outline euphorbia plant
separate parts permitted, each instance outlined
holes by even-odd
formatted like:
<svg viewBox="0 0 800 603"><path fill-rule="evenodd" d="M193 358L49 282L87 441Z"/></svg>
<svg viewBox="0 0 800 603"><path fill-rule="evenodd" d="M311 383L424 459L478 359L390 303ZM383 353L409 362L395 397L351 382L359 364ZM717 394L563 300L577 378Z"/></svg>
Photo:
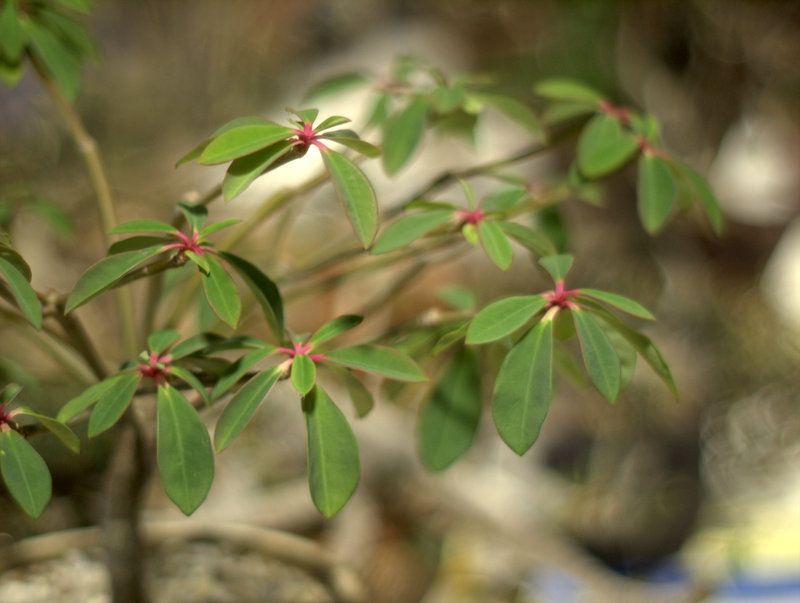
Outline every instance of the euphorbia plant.
<svg viewBox="0 0 800 603"><path fill-rule="evenodd" d="M656 234L677 211L698 202L718 232L723 223L713 194L701 176L663 148L656 119L619 105L579 83L560 79L540 82L534 88L543 101L533 106L493 90L491 80L466 74L450 78L436 68L406 57L398 61L387 78L352 73L317 86L310 99L352 85L371 85L377 99L365 131L378 130L385 173L393 175L410 163L427 130L472 138L482 112L496 109L521 127L521 137L537 140L532 146L496 161L442 174L397 209L381 209L372 186L357 162L378 158L381 150L344 125L350 120L339 115L318 120L318 109L292 110L289 126L259 117L240 118L223 125L177 162L229 165L220 185L194 202L181 201L171 221L150 218L115 224L112 200L96 145L85 143L86 132L68 100L78 91L74 65L89 53L74 13L87 10L87 2L72 0L5 1L0 12L0 67L11 84L30 61L70 126L89 167L109 236L125 236L109 245L106 255L87 269L69 293L38 292L30 286L31 270L4 232L0 240L0 295L7 303L2 312L12 321L42 330L58 324L57 340L81 356L98 381L63 403L55 418L12 404L25 393L6 385L0 400L0 471L12 497L34 518L43 511L51 495L49 470L27 438L48 430L74 451L79 443L71 428L85 423L89 439L114 428L155 433L157 467L166 495L187 515L205 501L214 477L214 457L235 442L278 381L288 380L299 397L306 426L310 498L326 518L338 513L356 489L360 471L358 444L347 419L317 374L339 381L361 418L374 407L373 395L360 376L365 372L400 383L427 383L418 424L421 459L432 470L443 470L467 451L474 439L486 401L501 439L520 455L535 443L553 398L556 373L578 347L590 380L602 396L613 403L630 380L638 354L676 394L670 370L652 341L616 314L650 322L655 317L635 300L568 280L573 258L546 223L556 205L576 198L598 202L597 181L635 160L638 164L638 211L646 231ZM451 287L442 294L452 308L430 320L392 325L367 343L338 346L333 340L363 322L360 315L346 314L324 323L309 336L287 329L281 282L302 281L323 287L413 257L433 263L449 258L435 253L465 243L479 245L500 270L511 267L516 244L533 257L553 281L552 288L534 293L524 284L517 295L495 300L479 311L475 293ZM300 274L272 280L262 268L271 258L238 255L232 251L260 224L299 197L327 181L343 205L359 246L337 250ZM118 369L109 372L74 311L110 290L122 291L143 278L152 284L137 339L147 345L114 356ZM207 204L233 200L255 181L312 150L320 155L324 172L270 197L244 224L230 218L206 225ZM151 327L155 307L164 297L161 279L166 271L187 270L190 265L212 311L228 328L186 333L168 322ZM534 185L512 170L517 162L562 144L573 134L579 134L573 167ZM238 331L243 305L252 298L261 310L266 329L245 333ZM439 189L460 180L466 204L436 199ZM155 421L148 424L134 417L133 406L146 404L155 393ZM490 374L482 346L494 346L504 358L496 375ZM224 405L210 438L203 416L207 407ZM485 176L492 189L478 202L469 180ZM119 308L123 324L136 324L122 295ZM481 382L494 380L492 399L483 401ZM235 227L233 236L217 241L216 232ZM339 270L334 281L320 280L331 269ZM182 291L191 297L194 281L187 280Z"/></svg>

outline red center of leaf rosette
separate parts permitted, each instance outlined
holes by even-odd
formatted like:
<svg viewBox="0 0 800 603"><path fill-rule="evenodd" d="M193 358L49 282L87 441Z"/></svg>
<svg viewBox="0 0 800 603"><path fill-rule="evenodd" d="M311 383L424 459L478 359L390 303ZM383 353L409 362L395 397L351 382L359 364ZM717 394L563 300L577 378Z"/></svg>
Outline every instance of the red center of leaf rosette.
<svg viewBox="0 0 800 603"><path fill-rule="evenodd" d="M208 248L199 243L200 237L200 233L194 230L190 236L182 232L175 233L176 238L179 239L177 242L171 243L164 246L163 250L177 249L182 252L186 251L190 251L198 255L203 255Z"/></svg>
<svg viewBox="0 0 800 603"><path fill-rule="evenodd" d="M314 363L323 360L326 356L323 354L309 354L312 348L312 344L305 344L298 342L293 342L293 348L283 347L278 348L277 352L289 355L292 358L299 355L307 355Z"/></svg>
<svg viewBox="0 0 800 603"><path fill-rule="evenodd" d="M142 377L147 377L152 379L158 383L163 383L166 379L172 358L169 354L164 355L160 355L154 352L150 352L147 362L143 362L138 365L137 370Z"/></svg>
<svg viewBox="0 0 800 603"><path fill-rule="evenodd" d="M579 291L575 289L569 290L565 289L565 284L563 280L556 282L554 290L543 294L544 299L548 302L548 308L556 307L570 309L576 308L578 306L570 299L578 295Z"/></svg>

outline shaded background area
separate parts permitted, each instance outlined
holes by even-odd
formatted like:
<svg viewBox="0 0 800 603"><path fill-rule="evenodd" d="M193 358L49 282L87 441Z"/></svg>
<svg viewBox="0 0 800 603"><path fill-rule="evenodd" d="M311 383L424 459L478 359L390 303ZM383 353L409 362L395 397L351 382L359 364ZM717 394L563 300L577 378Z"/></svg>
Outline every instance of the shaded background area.
<svg viewBox="0 0 800 603"><path fill-rule="evenodd" d="M414 456L414 418L425 391L412 391L355 425L364 458L364 480L355 499L335 521L322 524L305 491L304 441L298 409L289 389L262 411L242 442L221 456L212 495L199 514L287 528L319 537L365 573L378 603L572 601L592 590L635 588L617 576L632 576L651 583L697 581L723 585L708 601L793 600L800 577L800 430L797 369L800 301L800 5L793 2L648 2L310 1L164 2L102 1L89 22L102 58L87 69L78 108L104 151L121 218L169 218L176 200L216 185L223 174L214 168L172 167L177 158L220 124L240 115L261 114L280 121L285 105L298 105L306 88L322 77L357 68L382 73L396 54L416 54L452 73L471 70L494 73L501 88L534 102L530 84L551 74L581 79L621 102L643 107L663 121L666 146L712 178L730 222L725 236L717 240L699 215L680 216L656 239L643 233L635 213L635 170L626 169L604 183L604 209L569 201L560 216L577 259L573 281L628 294L654 308L660 322L647 330L672 365L682 396L677 404L643 367L617 405L611 408L589 390L562 378L541 438L529 455L519 459L502 447L486 414L474 450L443 476L426 476ZM37 287L64 290L104 251L93 196L80 161L36 81L29 75L16 90L0 89L0 216L31 265ZM506 275L468 251L446 265L427 270L384 305L352 337L366 338L440 305L436 291L455 282L474 289L482 305L504 294L536 291L542 287L521 252ZM276 275L292 274L352 237L326 187L250 237L245 254ZM42 438L60 495L41 521L30 525L5 499L0 505L2 530L15 536L93 522L100 504L98 476L107 452L102 441L82 454L78 467ZM500 118L482 125L474 148L462 140L427 138L414 164L390 181L369 165L381 203L388 207L442 171L505 155L528 142ZM53 409L79 389L29 334L2 323L3 377L25 384L30 402ZM289 306L289 323L300 332L381 295L393 277L390 273L354 281ZM227 207L214 207L214 215L247 216L270 191L299 182L317 169L312 158L275 172ZM111 363L122 361L109 295L80 312ZM563 148L511 170L535 183L566 171L573 151ZM363 118L369 108L357 94L329 104L329 110ZM745 598L730 579L735 574L754 592L771 583L773 599ZM155 483L149 511L154 518L172 514ZM260 336L265 328L252 313L244 330ZM186 333L198 323L195 311L181 318ZM174 297L167 297L159 317L168 318ZM633 590L631 601L655 600Z"/></svg>

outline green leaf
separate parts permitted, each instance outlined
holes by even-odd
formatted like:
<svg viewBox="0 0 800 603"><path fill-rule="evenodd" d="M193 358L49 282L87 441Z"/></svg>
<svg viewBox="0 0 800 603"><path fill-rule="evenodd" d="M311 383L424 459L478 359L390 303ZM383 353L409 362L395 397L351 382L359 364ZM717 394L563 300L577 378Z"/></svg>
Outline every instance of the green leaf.
<svg viewBox="0 0 800 603"><path fill-rule="evenodd" d="M158 246L161 247L175 241L174 239L169 239L159 236L154 236L141 235L134 236L112 243L108 249L107 256L117 255L124 252L140 250L150 247Z"/></svg>
<svg viewBox="0 0 800 603"><path fill-rule="evenodd" d="M343 116L335 115L334 116L330 116L325 119L319 124L314 128L315 133L319 133L336 126L352 122L349 118ZM347 132L351 132L350 130L346 130Z"/></svg>
<svg viewBox="0 0 800 603"><path fill-rule="evenodd" d="M377 98L372 108L369 113L369 116L365 125L365 128L370 128L384 125L388 118L391 101L391 95L387 94L380 94Z"/></svg>
<svg viewBox="0 0 800 603"><path fill-rule="evenodd" d="M392 379L403 381L417 382L426 381L427 378L422 370L411 358L399 351L386 347L371 345L361 345L336 350L326 353L325 361L355 369L373 373Z"/></svg>
<svg viewBox="0 0 800 603"><path fill-rule="evenodd" d="M50 10L45 7L39 11L37 17L47 28L58 36L64 43L66 48L70 50L80 59L89 57L96 58L98 54L97 49L93 41L84 28L72 18L57 11Z"/></svg>
<svg viewBox="0 0 800 603"><path fill-rule="evenodd" d="M208 215L208 210L206 206L199 204L182 201L177 205L184 216L191 230L199 232L202 230Z"/></svg>
<svg viewBox="0 0 800 603"><path fill-rule="evenodd" d="M52 483L49 471L43 459L33 447L18 433L14 430L6 432L0 432L0 471L10 494L28 515L35 519L40 516L51 497L52 489Z"/></svg>
<svg viewBox="0 0 800 603"><path fill-rule="evenodd" d="M371 253L375 255L386 253L402 247L422 237L433 230L452 219L454 213L450 210L440 210L428 211L402 217L391 224L383 231L372 248Z"/></svg>
<svg viewBox="0 0 800 603"><path fill-rule="evenodd" d="M204 385L191 371L179 366L171 366L169 369L169 373L173 375L194 389L199 394L201 399L206 405L210 405L211 401Z"/></svg>
<svg viewBox="0 0 800 603"><path fill-rule="evenodd" d="M191 150L177 161L175 165L176 168L185 163L198 159L203 152L214 138L234 128L246 125L258 125L264 122L262 117L248 116L234 119L216 130L213 134Z"/></svg>
<svg viewBox="0 0 800 603"><path fill-rule="evenodd" d="M307 343L315 345L328 341L336 337L342 333L356 327L363 321L363 317L356 315L342 315L322 325L310 338Z"/></svg>
<svg viewBox="0 0 800 603"><path fill-rule="evenodd" d="M17 409L17 416L27 416L36 420L46 429L59 439L68 449L77 454L80 449L80 441L76 434L66 425L54 418L43 415L25 407L21 407Z"/></svg>
<svg viewBox="0 0 800 603"><path fill-rule="evenodd" d="M129 272L148 259L162 253L164 245L154 245L145 248L113 254L106 257L93 265L81 276L67 300L65 309L67 313L84 304L110 287Z"/></svg>
<svg viewBox="0 0 800 603"><path fill-rule="evenodd" d="M19 82L21 80L24 73L24 63L8 64L1 60L0 61L0 82L1 82L10 87L15 87Z"/></svg>
<svg viewBox="0 0 800 603"><path fill-rule="evenodd" d="M369 80L365 75L355 72L350 72L325 79L319 82L306 92L304 99L307 101L314 101L327 96L336 95L354 88L365 86Z"/></svg>
<svg viewBox="0 0 800 603"><path fill-rule="evenodd" d="M524 225L518 223L505 221L497 222L505 233L537 256L544 256L557 254L558 250L550 239L543 234Z"/></svg>
<svg viewBox="0 0 800 603"><path fill-rule="evenodd" d="M456 285L442 287L437 293L437 297L443 302L457 310L464 311L469 311L476 307L477 301L475 294L468 288Z"/></svg>
<svg viewBox="0 0 800 603"><path fill-rule="evenodd" d="M13 64L20 61L25 43L25 34L19 22L19 14L16 8L15 2L11 0L6 0L2 11L0 11L0 56L4 57L9 62Z"/></svg>
<svg viewBox="0 0 800 603"><path fill-rule="evenodd" d="M510 265L513 258L513 250L510 242L500 226L495 221L483 220L478 225L478 233L481 244L489 258L502 270L506 270Z"/></svg>
<svg viewBox="0 0 800 603"><path fill-rule="evenodd" d="M460 348L442 377L436 385L430 398L421 411L418 424L418 438L421 460L430 471L442 471L463 455L472 445L480 420L482 409L482 402L480 376L476 355L468 348Z"/></svg>
<svg viewBox="0 0 800 603"><path fill-rule="evenodd" d="M546 108L542 114L542 120L547 126L552 126L568 120L571 120L589 113L593 113L596 109L595 105L579 102L555 102Z"/></svg>
<svg viewBox="0 0 800 603"><path fill-rule="evenodd" d="M482 310L473 318L467 331L466 344L482 344L492 342L511 334L520 328L547 305L547 301L540 295L510 297L491 303Z"/></svg>
<svg viewBox="0 0 800 603"><path fill-rule="evenodd" d="M553 321L544 319L536 324L522 340L513 347L506 357L497 376L493 394L492 407L493 418L499 434L509 447L519 455L524 454L535 442L548 412L553 393Z"/></svg>
<svg viewBox="0 0 800 603"><path fill-rule="evenodd" d="M0 239L0 259L3 259L8 262L19 272L24 276L27 281L30 281L32 274L30 268L21 255L14 250ZM0 236L2 236L2 231L0 231Z"/></svg>
<svg viewBox="0 0 800 603"><path fill-rule="evenodd" d="M597 115L590 120L580 136L577 147L577 159L578 167L584 175L590 178L597 178L615 170L624 164L632 157L639 147L637 140L633 135L624 132L618 120L606 115Z"/></svg>
<svg viewBox="0 0 800 603"><path fill-rule="evenodd" d="M319 387L315 387L310 394L303 399L303 409L306 419L309 487L314 504L325 517L332 517L342 508L352 495L356 488L360 477L360 466L358 448L355 437L345 417L327 394Z"/></svg>
<svg viewBox="0 0 800 603"><path fill-rule="evenodd" d="M410 102L407 107L389 119L385 126L383 140L383 153L382 158L385 171L390 175L397 173L408 161L419 144L422 138L429 108L428 101L422 97L417 97Z"/></svg>
<svg viewBox="0 0 800 603"><path fill-rule="evenodd" d="M360 169L343 155L327 148L322 154L322 158L329 173L338 196L344 205L349 219L357 236L365 248L369 246L375 236L378 225L378 209L374 191L369 181Z"/></svg>
<svg viewBox="0 0 800 603"><path fill-rule="evenodd" d="M579 82L573 80L556 78L539 81L534 87L534 91L540 96L555 100L571 101L583 103L596 106L603 98L599 93Z"/></svg>
<svg viewBox="0 0 800 603"><path fill-rule="evenodd" d="M300 126L304 123L312 123L318 118L319 110L315 108L299 110L292 109L287 107L287 111L297 116L301 122Z"/></svg>
<svg viewBox="0 0 800 603"><path fill-rule="evenodd" d="M221 230L235 225L241 223L242 220L235 218L227 218L229 219L224 219L204 227L200 233L200 239L204 241L208 236Z"/></svg>
<svg viewBox="0 0 800 603"><path fill-rule="evenodd" d="M233 328L237 325L241 312L241 303L235 283L219 262L209 255L207 261L210 273L202 275L202 282L204 291L209 304L216 315L224 322Z"/></svg>
<svg viewBox="0 0 800 603"><path fill-rule="evenodd" d="M271 346L266 347L248 352L231 364L224 374L219 379L212 390L211 397L212 400L217 400L239 381L249 370L259 362L275 352L275 347Z"/></svg>
<svg viewBox="0 0 800 603"><path fill-rule="evenodd" d="M40 329L42 324L42 311L41 304L36 294L23 274L17 270L17 268L0 255L0 276L4 278L9 287L17 305L25 317L36 329Z"/></svg>
<svg viewBox="0 0 800 603"><path fill-rule="evenodd" d="M380 156L381 152L379 148L367 142L356 136L348 135L352 132L349 130L343 130L326 133L320 137L341 144L367 157L374 158Z"/></svg>
<svg viewBox="0 0 800 603"><path fill-rule="evenodd" d="M108 232L112 235L117 234L126 234L142 232L156 232L172 234L176 234L179 230L167 223L162 221L146 219L139 219L130 221L117 225Z"/></svg>
<svg viewBox="0 0 800 603"><path fill-rule="evenodd" d="M3 387L0 391L0 404L10 404L18 396L22 389L20 385L14 383L10 383Z"/></svg>
<svg viewBox="0 0 800 603"><path fill-rule="evenodd" d="M673 209L676 193L675 184L669 166L663 159L648 153L643 153L639 159L638 170L638 205L639 215L643 225L649 234L655 234L662 228Z"/></svg>
<svg viewBox="0 0 800 603"><path fill-rule="evenodd" d="M148 336L147 341L148 350L157 354L161 354L179 339L180 334L177 330L171 329L155 331Z"/></svg>
<svg viewBox="0 0 800 603"><path fill-rule="evenodd" d="M564 280L572 265L574 260L573 256L569 254L560 254L543 257L539 260L539 264L547 271L555 282L563 281Z"/></svg>
<svg viewBox="0 0 800 603"><path fill-rule="evenodd" d="M227 404L218 421L214 433L214 445L217 452L224 450L244 429L249 423L258 408L282 374L281 368L277 366L257 374L249 380L245 384Z"/></svg>
<svg viewBox="0 0 800 603"><path fill-rule="evenodd" d="M335 374L342 382L347 390L354 407L359 418L363 418L371 411L374 406L374 399L371 393L361 381L357 378L347 369L331 365L326 368Z"/></svg>
<svg viewBox="0 0 800 603"><path fill-rule="evenodd" d="M315 363L306 355L300 354L293 357L291 369L291 382L293 386L301 396L307 395L315 385L316 379L316 368Z"/></svg>
<svg viewBox="0 0 800 603"><path fill-rule="evenodd" d="M713 230L718 236L723 233L725 224L719 202L705 178L687 165L681 163L677 165L679 172L690 183L690 194L692 198L696 199L707 215Z"/></svg>
<svg viewBox="0 0 800 603"><path fill-rule="evenodd" d="M585 365L593 383L601 394L610 402L614 402L619 394L621 379L621 372L619 359L615 350L610 341L594 317L579 309L573 309L571 312L577 332Z"/></svg>
<svg viewBox="0 0 800 603"><path fill-rule="evenodd" d="M68 99L72 100L77 96L80 80L81 61L75 53L69 48L52 32L37 22L29 19L21 21L31 45L32 51L37 58L51 75Z"/></svg>
<svg viewBox="0 0 800 603"><path fill-rule="evenodd" d="M198 161L206 165L222 163L253 153L280 141L287 139L293 135L292 129L267 120L262 120L258 123L253 122L234 127L214 137L200 154Z"/></svg>
<svg viewBox="0 0 800 603"><path fill-rule="evenodd" d="M127 374L118 374L94 384L75 397L69 400L59 411L56 416L56 420L65 423L69 421L96 402L109 390L118 386L120 382L126 378Z"/></svg>
<svg viewBox="0 0 800 603"><path fill-rule="evenodd" d="M82 13L87 14L91 11L92 4L91 0L55 0L60 4L68 8L76 11Z"/></svg>
<svg viewBox="0 0 800 603"><path fill-rule="evenodd" d="M435 111L441 115L451 113L457 109L460 108L465 98L465 89L461 86L438 86L432 93L430 99Z"/></svg>
<svg viewBox="0 0 800 603"><path fill-rule="evenodd" d="M208 254L204 253L202 255L194 252L190 250L184 250L183 252L186 257L200 269L203 273L208 274L210 273L210 266L208 262Z"/></svg>
<svg viewBox="0 0 800 603"><path fill-rule="evenodd" d="M648 337L631 328L614 315L600 306L592 305L587 308L594 314L603 319L606 323L627 340L660 378L677 399L678 391L670 370L659 350Z"/></svg>
<svg viewBox="0 0 800 603"><path fill-rule="evenodd" d="M87 433L90 438L98 435L115 425L128 407L139 385L141 378L137 373L128 373L115 383L114 387L107 390L101 395L90 416Z"/></svg>
<svg viewBox="0 0 800 603"><path fill-rule="evenodd" d="M478 96L479 100L500 112L510 119L521 125L534 135L541 137L545 133L537 116L528 106L516 99L505 95L481 93Z"/></svg>
<svg viewBox="0 0 800 603"><path fill-rule="evenodd" d="M530 198L529 192L522 188L516 188L505 189L492 194L483 199L480 204L482 209L486 212L507 212L515 208L522 201Z"/></svg>
<svg viewBox="0 0 800 603"><path fill-rule="evenodd" d="M451 347L460 341L465 338L470 320L463 320L453 323L445 333L440 337L438 339L430 352L431 356L436 356L445 350Z"/></svg>
<svg viewBox="0 0 800 603"><path fill-rule="evenodd" d="M228 168L224 177L222 185L223 198L226 202L231 200L246 190L254 180L260 176L279 159L287 154L292 148L292 142L282 140L253 153L235 159Z"/></svg>
<svg viewBox="0 0 800 603"><path fill-rule="evenodd" d="M168 385L163 385L158 388L157 405L157 460L162 483L167 495L185 515L189 515L197 509L207 496L214 478L214 460L212 447L208 433L196 411L179 391Z"/></svg>
<svg viewBox="0 0 800 603"><path fill-rule="evenodd" d="M257 266L238 256L228 252L219 252L220 256L236 271L251 291L259 304L272 331L279 340L284 337L284 317L282 300L279 290L273 281L268 278Z"/></svg>
<svg viewBox="0 0 800 603"><path fill-rule="evenodd" d="M621 295L609 292L588 288L581 288L579 291L581 296L586 296L599 301L603 302L631 315L647 320L655 320L655 317L644 306L633 300Z"/></svg>
<svg viewBox="0 0 800 603"><path fill-rule="evenodd" d="M182 358L204 351L209 347L225 339L218 335L211 333L200 333L179 343L172 349L170 354L174 362Z"/></svg>

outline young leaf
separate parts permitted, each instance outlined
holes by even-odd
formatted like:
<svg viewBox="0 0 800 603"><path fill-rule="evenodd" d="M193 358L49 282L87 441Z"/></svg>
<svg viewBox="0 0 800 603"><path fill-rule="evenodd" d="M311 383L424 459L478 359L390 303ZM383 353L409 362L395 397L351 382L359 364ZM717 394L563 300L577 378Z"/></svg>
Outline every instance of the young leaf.
<svg viewBox="0 0 800 603"><path fill-rule="evenodd" d="M217 423L214 434L214 446L217 452L224 450L243 430L249 423L252 417L264 399L283 373L280 367L273 367L265 371L257 374L244 384L232 399L228 402Z"/></svg>
<svg viewBox="0 0 800 603"><path fill-rule="evenodd" d="M318 345L336 337L346 331L354 328L363 322L363 317L356 315L342 315L322 325L310 338L307 343L314 345Z"/></svg>
<svg viewBox="0 0 800 603"><path fill-rule="evenodd" d="M316 379L316 367L314 362L307 355L299 354L293 357L291 371L291 382L293 386L301 396L307 395L315 385Z"/></svg>
<svg viewBox="0 0 800 603"><path fill-rule="evenodd" d="M505 221L497 222L505 233L537 256L544 256L557 254L558 250L551 240L543 234L524 225L518 223Z"/></svg>
<svg viewBox="0 0 800 603"><path fill-rule="evenodd" d="M631 315L647 320L655 320L655 317L644 306L633 300L621 295L609 292L588 288L580 288L580 296L586 296L599 301L603 302Z"/></svg>
<svg viewBox="0 0 800 603"><path fill-rule="evenodd" d="M564 280L572 265L574 259L572 255L568 254L558 254L560 255L555 255L543 257L539 260L539 264L547 271L555 282L562 281Z"/></svg>
<svg viewBox="0 0 800 603"><path fill-rule="evenodd" d="M571 312L580 343L584 362L592 381L600 393L610 402L614 402L618 396L621 380L620 362L615 350L608 338L594 317L590 314L579 309L575 309Z"/></svg>
<svg viewBox="0 0 800 603"><path fill-rule="evenodd" d="M127 374L124 373L115 375L92 385L77 396L69 400L59 411L56 416L56 420L63 423L67 422L95 403L109 390L116 387L126 378Z"/></svg>
<svg viewBox="0 0 800 603"><path fill-rule="evenodd" d="M513 258L513 250L509 241L502 229L495 221L483 220L478 225L478 233L481 244L487 255L492 261L496 265L502 270L506 270L510 265Z"/></svg>
<svg viewBox="0 0 800 603"><path fill-rule="evenodd" d="M154 245L135 250L122 252L107 256L93 265L81 276L67 300L64 311L68 313L87 302L107 289L141 263L152 257L162 253L163 245Z"/></svg>
<svg viewBox="0 0 800 603"><path fill-rule="evenodd" d="M286 111L295 115L299 118L301 127L305 123L312 123L318 118L319 110L315 108L309 109L298 110L287 107Z"/></svg>
<svg viewBox="0 0 800 603"><path fill-rule="evenodd" d="M275 351L274 346L268 346L247 353L234 362L219 379L212 390L211 397L212 400L217 400L239 381L249 370L259 362L267 357Z"/></svg>
<svg viewBox="0 0 800 603"><path fill-rule="evenodd" d="M597 92L579 82L571 80L554 78L538 82L534 87L534 91L540 96L555 100L578 102L596 106L603 97Z"/></svg>
<svg viewBox="0 0 800 603"><path fill-rule="evenodd" d="M648 153L643 153L639 159L638 172L638 209L640 218L645 229L651 234L656 234L662 227L673 209L676 192L675 184L668 164L661 158Z"/></svg>
<svg viewBox="0 0 800 603"><path fill-rule="evenodd" d="M479 369L476 356L472 350L461 348L456 354L442 377L436 385L430 398L421 411L418 424L418 436L421 460L430 471L440 471L445 469L465 453L472 444L478 427L482 410L481 387Z"/></svg>
<svg viewBox="0 0 800 603"><path fill-rule="evenodd" d="M194 252L190 250L184 250L183 252L188 259L197 266L203 273L208 274L210 273L210 266L208 262L208 255L204 253L202 255Z"/></svg>
<svg viewBox="0 0 800 603"><path fill-rule="evenodd" d="M547 305L547 301L540 295L531 296L516 296L507 298L491 303L478 313L472 320L467 331L466 338L466 344L483 344L498 340L512 333L521 327L543 308Z"/></svg>
<svg viewBox="0 0 800 603"><path fill-rule="evenodd" d="M259 123L252 123L235 127L224 132L212 139L199 156L199 162L207 165L227 162L253 153L280 141L287 139L293 135L292 129L264 119Z"/></svg>
<svg viewBox="0 0 800 603"><path fill-rule="evenodd" d="M345 417L327 394L320 387L316 387L303 400L303 409L306 419L309 487L314 504L325 517L330 517L336 514L351 497L357 486L360 475L360 464L356 439Z"/></svg>
<svg viewBox="0 0 800 603"><path fill-rule="evenodd" d="M327 133L320 137L341 144L367 157L374 158L380 156L381 152L379 148L363 140L349 130L340 130Z"/></svg>
<svg viewBox="0 0 800 603"><path fill-rule="evenodd" d="M386 253L402 247L416 240L452 219L454 213L449 210L433 210L402 217L388 226L378 238L370 251L375 255Z"/></svg>
<svg viewBox="0 0 800 603"><path fill-rule="evenodd" d="M194 203L182 201L178 205L179 208L191 230L200 232L208 216L208 210L206 206Z"/></svg>
<svg viewBox="0 0 800 603"><path fill-rule="evenodd" d="M478 95L479 100L500 112L510 119L521 125L534 135L543 137L544 131L537 116L528 106L516 99L505 95L482 93Z"/></svg>
<svg viewBox="0 0 800 603"><path fill-rule="evenodd" d="M284 335L284 319L281 295L277 287L257 266L238 256L228 252L219 252L220 256L236 271L251 291L262 309L268 324L277 338L282 339Z"/></svg>
<svg viewBox="0 0 800 603"><path fill-rule="evenodd" d="M373 373L392 379L401 381L420 382L428 379L422 370L411 358L399 351L386 347L371 345L361 345L336 350L326 353L325 361L355 369Z"/></svg>
<svg viewBox="0 0 800 603"><path fill-rule="evenodd" d="M16 431L11 430L7 432L0 432L0 472L10 494L26 513L33 518L38 518L51 498L52 484L50 473L43 459L33 447Z"/></svg>
<svg viewBox="0 0 800 603"><path fill-rule="evenodd" d="M80 449L80 441L76 434L66 425L56 419L43 415L25 407L21 407L17 409L17 416L27 416L36 420L46 429L59 439L68 449L77 454Z"/></svg>
<svg viewBox="0 0 800 603"><path fill-rule="evenodd" d="M337 366L329 365L326 368L335 374L342 382L347 390L358 417L362 418L368 414L374 406L374 398L370 392L359 379L354 376L349 370Z"/></svg>
<svg viewBox="0 0 800 603"><path fill-rule="evenodd" d="M542 425L548 412L553 393L553 320L540 320L520 342L513 347L503 362L497 376L493 394L492 407L493 418L499 434L506 444L519 455L523 454L531 447L538 437Z"/></svg>
<svg viewBox="0 0 800 603"><path fill-rule="evenodd" d="M111 388L105 391L97 402L90 416L87 433L90 438L96 436L110 428L118 421L129 405L139 385L141 378L137 373L127 373Z"/></svg>
<svg viewBox="0 0 800 603"><path fill-rule="evenodd" d="M214 472L214 457L209 435L198 414L188 401L179 391L168 385L163 385L158 388L157 403L157 460L162 483L167 495L185 515L189 515L197 509L207 496L213 480Z"/></svg>
<svg viewBox="0 0 800 603"><path fill-rule="evenodd" d="M215 314L224 322L233 328L237 325L241 312L241 301L234 281L217 260L210 256L206 258L209 268L209 273L202 276L202 282L206 297Z"/></svg>
<svg viewBox="0 0 800 603"><path fill-rule="evenodd" d="M110 235L119 234L126 234L142 232L155 232L173 234L178 233L177 229L168 223L156 220L143 219L129 221L116 226L109 231Z"/></svg>
<svg viewBox="0 0 800 603"><path fill-rule="evenodd" d="M227 218L229 219L224 219L204 227L200 233L200 239L205 240L208 236L221 230L240 223L242 220L235 218Z"/></svg>
<svg viewBox="0 0 800 603"><path fill-rule="evenodd" d="M606 115L597 115L591 119L580 135L577 148L577 161L580 171L589 178L597 178L613 171L625 163L638 150L638 143L635 137L628 133L624 132L618 120Z"/></svg>
<svg viewBox="0 0 800 603"><path fill-rule="evenodd" d="M292 142L281 140L265 148L234 160L227 169L222 185L223 198L226 202L231 200L246 190L254 180L260 176L279 159L287 154L292 148Z"/></svg>
<svg viewBox="0 0 800 603"><path fill-rule="evenodd" d="M408 161L422 138L429 108L428 101L422 97L418 97L410 102L408 106L389 120L385 127L383 141L383 153L382 158L385 171L390 175L397 173Z"/></svg>
<svg viewBox="0 0 800 603"><path fill-rule="evenodd" d="M329 173L338 196L344 205L349 219L357 236L365 248L369 246L375 235L378 225L378 210L374 191L371 184L361 170L343 155L327 148L322 154L322 158Z"/></svg>
<svg viewBox="0 0 800 603"><path fill-rule="evenodd" d="M211 401L202 382L190 371L180 366L171 366L169 370L169 374L173 375L191 387L199 394L201 399L206 405L210 405Z"/></svg>
<svg viewBox="0 0 800 603"><path fill-rule="evenodd" d="M17 268L0 255L0 276L6 281L17 305L25 317L36 329L40 329L42 324L42 311L41 304L36 294L23 274L17 270Z"/></svg>
<svg viewBox="0 0 800 603"><path fill-rule="evenodd" d="M171 329L155 331L148 336L147 341L148 350L157 354L161 354L179 339L180 334L177 330Z"/></svg>
<svg viewBox="0 0 800 603"><path fill-rule="evenodd" d="M313 130L318 133L339 125L341 125L352 122L349 118L343 116L336 115L330 116L325 119L319 124Z"/></svg>

